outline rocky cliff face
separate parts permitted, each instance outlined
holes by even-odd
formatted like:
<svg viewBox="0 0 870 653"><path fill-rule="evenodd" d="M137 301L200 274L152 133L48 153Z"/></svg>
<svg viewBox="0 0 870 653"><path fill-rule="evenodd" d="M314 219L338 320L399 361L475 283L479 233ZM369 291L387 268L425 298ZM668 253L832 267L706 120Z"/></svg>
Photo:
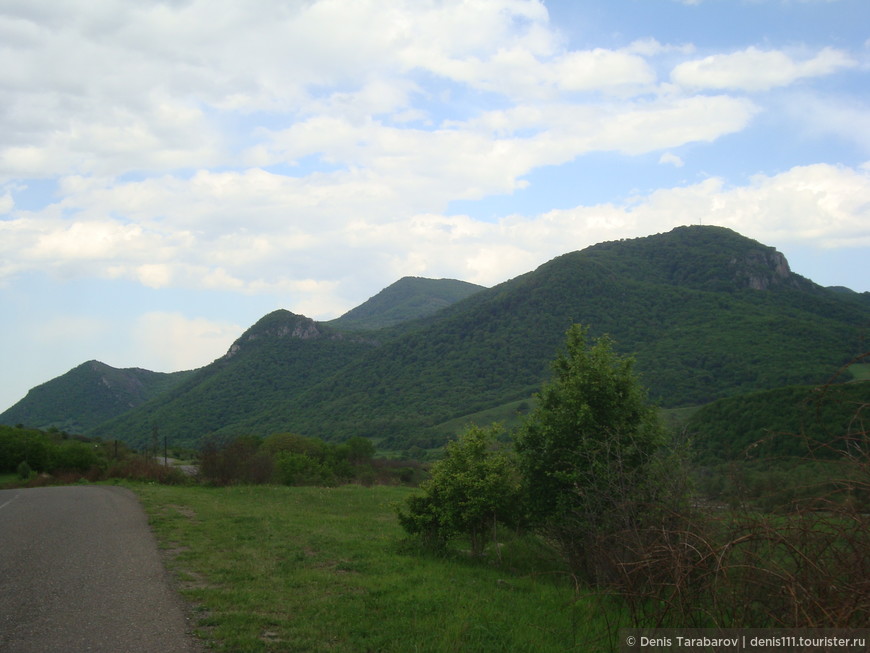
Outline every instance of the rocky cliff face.
<svg viewBox="0 0 870 653"><path fill-rule="evenodd" d="M224 359L229 359L236 355L240 350L257 342L284 339L313 340L319 339L338 340L346 340L356 342L367 342L363 337L350 337L308 317L290 312L282 309L269 314L260 320L237 339L225 354Z"/></svg>
<svg viewBox="0 0 870 653"><path fill-rule="evenodd" d="M229 359L238 353L243 347L256 341L289 338L308 340L324 337L326 331L312 319L283 310L279 310L269 314L260 320L233 343L224 358Z"/></svg>
<svg viewBox="0 0 870 653"><path fill-rule="evenodd" d="M783 287L802 288L807 282L791 272L788 262L783 254L771 248L772 249L753 249L748 251L742 256L731 258L730 265L734 271L735 278L739 284L754 290L767 290L778 286Z"/></svg>

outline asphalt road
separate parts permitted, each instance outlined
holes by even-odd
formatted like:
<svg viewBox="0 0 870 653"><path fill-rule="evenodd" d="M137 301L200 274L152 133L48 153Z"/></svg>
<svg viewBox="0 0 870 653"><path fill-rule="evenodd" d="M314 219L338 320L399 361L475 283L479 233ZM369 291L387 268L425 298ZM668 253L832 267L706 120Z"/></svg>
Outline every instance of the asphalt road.
<svg viewBox="0 0 870 653"><path fill-rule="evenodd" d="M106 486L73 486L0 491L0 650L4 653L102 652L111 653L188 653L203 650L188 632L189 626L180 597L173 590L143 510L134 494L126 489Z"/></svg>

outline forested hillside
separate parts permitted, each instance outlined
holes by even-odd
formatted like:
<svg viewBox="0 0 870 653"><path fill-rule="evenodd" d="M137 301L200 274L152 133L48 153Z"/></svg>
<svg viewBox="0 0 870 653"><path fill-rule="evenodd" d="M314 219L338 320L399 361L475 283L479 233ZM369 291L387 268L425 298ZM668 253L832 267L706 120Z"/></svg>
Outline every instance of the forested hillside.
<svg viewBox="0 0 870 653"><path fill-rule="evenodd" d="M25 398L0 415L0 424L22 424L35 428L54 428L71 433L82 433L114 417L141 405L149 400L170 390L193 374L193 372L161 373L137 368L117 369L97 361L90 361L80 365L61 376L31 389Z"/></svg>
<svg viewBox="0 0 870 653"><path fill-rule="evenodd" d="M416 277L404 277L365 302L338 318L327 323L331 326L345 330L375 330L396 325L433 314L456 302L484 289L484 287L462 281L447 279L434 280Z"/></svg>
<svg viewBox="0 0 870 653"><path fill-rule="evenodd" d="M124 414L89 431L89 435L108 439L118 437L136 446L147 444L154 429L174 443L192 445L203 435L221 432L224 428L246 421L250 416L269 412L273 405L286 402L288 397L299 396L309 386L333 374L362 353L374 347L374 343L358 337L347 336L325 325L280 309L264 317L241 336L231 347L226 355L196 372L181 385L137 410Z"/></svg>
<svg viewBox="0 0 870 653"><path fill-rule="evenodd" d="M844 435L862 430L860 423L865 417L863 408L870 404L870 381L855 382L821 386L790 386L723 399L704 406L693 415L686 425L686 431L691 434L698 460L703 463L715 463L732 460L772 460L793 458L812 459L834 458L841 455Z"/></svg>
<svg viewBox="0 0 870 653"><path fill-rule="evenodd" d="M529 396L547 374L547 366L571 322L590 324L593 336L609 332L621 352L632 353L654 400L665 406L696 405L743 392L800 383L819 383L860 348L869 311L790 272L783 258L771 249L724 229L691 227L654 237L601 245L559 257L533 272L477 294L435 315L424 328L403 336L351 363L339 376L327 380L260 419L263 428L279 424L292 411L297 428L325 438L357 434L384 438L397 447L411 439L421 445L434 444L426 434L428 427L491 406Z"/></svg>
<svg viewBox="0 0 870 653"><path fill-rule="evenodd" d="M89 434L136 443L146 442L156 428L174 443L194 445L207 436L264 435L289 431L333 441L364 435L391 449L439 446L447 435L442 423L461 424L468 415L530 398L548 374L548 367L571 323L589 324L591 337L610 333L618 352L636 355L636 368L654 400L664 407L693 406L736 395L790 385L823 383L841 365L864 349L870 312L866 294L825 289L791 272L785 258L776 250L723 228L692 226L645 238L604 243L557 258L528 273L487 290L455 282L403 279L340 319L326 325L282 310L266 316L241 337L224 357L194 373L166 393L90 430ZM431 313L432 302L447 301L441 290L453 289L451 305ZM407 314L417 317L385 328L360 330L360 325L389 324Z"/></svg>

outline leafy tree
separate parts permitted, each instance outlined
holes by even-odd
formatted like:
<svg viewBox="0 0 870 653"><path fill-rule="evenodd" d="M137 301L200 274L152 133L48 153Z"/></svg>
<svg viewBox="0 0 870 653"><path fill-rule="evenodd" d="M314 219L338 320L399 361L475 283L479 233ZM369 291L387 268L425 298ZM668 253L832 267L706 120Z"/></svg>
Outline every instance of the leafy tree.
<svg viewBox="0 0 870 653"><path fill-rule="evenodd" d="M367 438L357 436L351 438L344 443L347 448L347 457L350 462L357 464L367 462L371 460L375 453L375 447L371 440Z"/></svg>
<svg viewBox="0 0 870 653"><path fill-rule="evenodd" d="M17 470L18 477L23 480L29 479L33 472L29 464L25 460L21 460L23 461L18 465Z"/></svg>
<svg viewBox="0 0 870 653"><path fill-rule="evenodd" d="M602 336L591 346L587 345L587 328L575 324L568 330L565 349L553 362L553 378L541 389L536 406L517 438L516 447L532 521L556 541L575 572L593 581L598 575L593 550L596 542L609 533L631 526L650 489L653 456L663 440L663 430L654 407L646 403L646 395L633 371L633 359L615 355L610 337Z"/></svg>
<svg viewBox="0 0 870 653"><path fill-rule="evenodd" d="M281 483L288 485L333 485L336 479L330 467L309 455L287 451L280 451L276 457L276 464L278 477Z"/></svg>
<svg viewBox="0 0 870 653"><path fill-rule="evenodd" d="M446 456L433 465L430 478L421 486L426 494L409 498L406 505L408 512L399 512L400 523L408 533L419 536L433 544L442 544L453 535L465 535L469 537L473 556L482 553L489 533L497 521L510 522L516 517L520 485L513 458L498 442L501 426L494 425L485 428L473 426L446 446Z"/></svg>

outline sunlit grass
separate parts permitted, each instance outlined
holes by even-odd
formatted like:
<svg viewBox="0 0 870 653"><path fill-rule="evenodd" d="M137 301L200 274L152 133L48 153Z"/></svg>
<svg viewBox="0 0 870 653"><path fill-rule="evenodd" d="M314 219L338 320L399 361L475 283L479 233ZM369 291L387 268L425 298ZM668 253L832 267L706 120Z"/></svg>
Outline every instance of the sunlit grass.
<svg viewBox="0 0 870 653"><path fill-rule="evenodd" d="M162 546L168 550L184 596L192 602L200 616L199 633L223 651L536 651L596 650L593 641L607 636L605 617L592 602L577 599L571 586L556 574L508 570L505 564L471 560L461 555L441 557L416 552L401 544L402 536L393 507L413 491L406 488L349 486L336 488L242 487L219 488L136 485Z"/></svg>

